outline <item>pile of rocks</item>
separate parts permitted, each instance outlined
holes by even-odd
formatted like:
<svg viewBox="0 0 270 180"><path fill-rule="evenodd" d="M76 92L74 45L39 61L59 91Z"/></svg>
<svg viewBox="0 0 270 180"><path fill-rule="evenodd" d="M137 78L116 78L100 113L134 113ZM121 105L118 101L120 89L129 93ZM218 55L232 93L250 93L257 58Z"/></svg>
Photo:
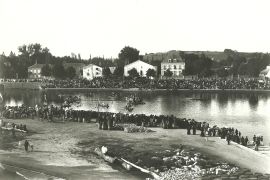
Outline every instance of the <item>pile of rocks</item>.
<svg viewBox="0 0 270 180"><path fill-rule="evenodd" d="M149 167L151 168L144 167L147 169L156 173L160 176L162 180L180 179L201 179L201 177L215 176L226 175L230 175L236 173L240 168L233 166L226 163L215 163L203 156L199 153L188 152L178 149L172 152L168 150L163 155L170 154L170 156L161 157L155 156L150 159L161 162L158 164L162 166L156 167Z"/></svg>

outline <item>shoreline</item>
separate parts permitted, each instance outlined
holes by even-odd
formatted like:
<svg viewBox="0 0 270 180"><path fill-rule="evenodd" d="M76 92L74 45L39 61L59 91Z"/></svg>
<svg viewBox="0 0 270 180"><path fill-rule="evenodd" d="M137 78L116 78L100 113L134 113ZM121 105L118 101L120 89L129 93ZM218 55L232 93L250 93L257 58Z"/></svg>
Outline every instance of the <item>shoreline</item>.
<svg viewBox="0 0 270 180"><path fill-rule="evenodd" d="M7 89L22 89L31 90L52 91L60 90L67 91L85 91L89 92L94 91L92 92L99 91L109 91L130 92L190 92L217 93L261 93L270 94L270 89L149 89L129 88L41 88L41 87L43 83L37 82L0 82L0 84L4 85L4 90Z"/></svg>
<svg viewBox="0 0 270 180"><path fill-rule="evenodd" d="M94 91L92 92L99 91L111 91L130 92L198 92L217 93L221 93L225 92L226 93L230 92L235 93L270 93L270 90L252 89L223 89L225 90L219 89L147 89L131 88L127 89L119 88L46 88L41 90L46 91L54 91L58 90L69 91L87 91L89 92Z"/></svg>
<svg viewBox="0 0 270 180"><path fill-rule="evenodd" d="M234 145L227 145L226 141L216 137L209 137L208 141L198 135L187 135L185 129L172 129L150 128L156 132L146 134L142 133L127 133L123 131L116 131L98 130L97 125L93 123L80 123L76 122L56 123L48 123L50 122L28 119L5 119L5 121L12 121L16 123L25 122L28 128L38 133L27 135L26 139L34 144L34 152L25 153L23 149L16 147L10 151L5 151L0 153L0 162L28 169L37 170L56 177L73 177L73 179L86 179L90 177L97 179L111 179L117 177L117 179L136 179L136 176L124 171L116 171L102 160L92 154L93 148L102 145L109 147L115 147L122 146L122 151L133 149L136 152L152 152L153 148L156 151L170 149L172 145L181 144L185 146L185 150L195 149L197 152L202 153L211 159L215 159L219 161L231 163L241 168L245 168L249 169L253 172L264 173L270 173L270 158L255 152L248 151L240 148ZM82 176L85 172L88 176ZM73 166L63 166L69 164ZM25 162L29 163L27 167Z"/></svg>

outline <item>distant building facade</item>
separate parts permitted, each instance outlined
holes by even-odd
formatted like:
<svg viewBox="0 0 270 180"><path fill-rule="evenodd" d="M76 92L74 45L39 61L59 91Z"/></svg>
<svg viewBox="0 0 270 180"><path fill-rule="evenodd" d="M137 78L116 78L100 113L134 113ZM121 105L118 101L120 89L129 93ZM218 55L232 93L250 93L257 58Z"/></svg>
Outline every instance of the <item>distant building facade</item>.
<svg viewBox="0 0 270 180"><path fill-rule="evenodd" d="M90 64L88 65L83 67L83 78L90 80L94 79L96 77L102 77L102 69L103 71L102 67L96 66L98 65Z"/></svg>
<svg viewBox="0 0 270 180"><path fill-rule="evenodd" d="M74 68L76 73L75 78L80 78L84 75L82 74L83 68L85 65L84 63L63 63L64 68L67 69L69 67L73 67Z"/></svg>
<svg viewBox="0 0 270 180"><path fill-rule="evenodd" d="M185 68L185 63L183 59L182 58L178 58L176 59L170 59L164 60L161 64L161 77L164 77L164 73L169 69L173 74L172 77L175 78L181 78L185 77L183 75L183 71Z"/></svg>
<svg viewBox="0 0 270 180"><path fill-rule="evenodd" d="M115 67L109 67L110 72L111 72L113 75L116 68L117 67Z"/></svg>
<svg viewBox="0 0 270 180"><path fill-rule="evenodd" d="M136 61L124 66L124 76L129 76L129 73L128 73L131 69L135 68L139 74L140 76L145 77L148 69L155 69L153 70L157 71L157 68L156 67L149 64L140 60L138 60Z"/></svg>
<svg viewBox="0 0 270 180"><path fill-rule="evenodd" d="M41 74L41 70L44 65L45 67L45 64L35 64L29 67L28 68L28 78L33 79L43 78L43 76Z"/></svg>
<svg viewBox="0 0 270 180"><path fill-rule="evenodd" d="M259 77L263 78L264 79L270 79L270 66L266 66L266 68L260 72Z"/></svg>

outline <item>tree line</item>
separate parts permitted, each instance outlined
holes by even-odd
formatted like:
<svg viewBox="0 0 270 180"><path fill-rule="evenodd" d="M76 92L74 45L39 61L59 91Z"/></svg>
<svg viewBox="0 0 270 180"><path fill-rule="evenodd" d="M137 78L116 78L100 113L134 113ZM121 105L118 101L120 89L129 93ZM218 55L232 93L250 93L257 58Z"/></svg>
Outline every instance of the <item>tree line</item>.
<svg viewBox="0 0 270 180"><path fill-rule="evenodd" d="M73 67L64 68L63 63L75 63L94 64L103 67L103 72L104 76L117 76L119 77L123 76L125 65L133 62L139 59L142 60L143 56L139 54L141 52L135 48L126 45L119 53L117 59L106 59L101 57L97 57L86 59L81 58L80 54L77 55L73 53L69 56L59 57L52 55L50 51L47 47L42 47L39 43L24 45L18 47L18 55L11 51L9 55L4 54L0 55L0 78L28 78L28 67L36 63L39 64L45 64L42 69L42 75L47 76L52 76L56 78L74 78L76 73ZM215 61L203 54L197 54L181 52L181 56L185 63L185 68L182 75L196 75L199 77L207 77L215 75L222 77L242 75L257 77L259 74L266 66L270 64L270 55L265 53L250 53L246 57L244 53L240 53L229 49L225 49L224 52L227 58L219 61ZM152 59L151 64L157 67L157 73L154 69L147 72L147 76L152 77L156 77L160 75L161 67L161 61L159 60ZM137 77L141 75L133 68L128 74L132 77ZM171 77L172 73L168 68L165 72L165 77ZM109 68L114 66L116 68L113 74L111 72Z"/></svg>

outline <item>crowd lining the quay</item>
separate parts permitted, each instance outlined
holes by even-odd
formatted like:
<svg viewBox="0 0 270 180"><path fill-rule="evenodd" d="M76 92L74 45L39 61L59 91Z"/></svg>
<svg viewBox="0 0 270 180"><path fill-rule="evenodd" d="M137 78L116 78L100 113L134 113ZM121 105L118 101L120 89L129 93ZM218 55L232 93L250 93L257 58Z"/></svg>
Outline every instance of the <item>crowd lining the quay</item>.
<svg viewBox="0 0 270 180"><path fill-rule="evenodd" d="M41 87L45 89L48 88L121 88L126 89L130 88L149 89L191 89L189 90L198 89L208 89L213 90L218 89L222 90L229 89L240 89L263 90L270 90L270 85L267 81L263 81L258 79L217 79L213 78L205 79L152 79L139 77L137 78L95 78L92 80L81 79L67 80L60 80L38 79L2 79L0 82L37 82L41 83Z"/></svg>
<svg viewBox="0 0 270 180"><path fill-rule="evenodd" d="M211 127L207 122L200 122L193 119L179 118L172 115L171 116L165 115L150 115L148 116L144 114L130 114L106 112L101 112L89 110L76 110L66 107L62 106L46 105L41 106L29 107L23 105L21 106L5 106L2 112L2 116L8 119L17 119L30 118L34 119L36 117L41 120L46 120L50 122L59 121L72 121L77 122L90 123L94 119L97 124L99 129L106 130L124 130L122 124L134 124L138 126L145 127L161 127L164 129L187 129L187 135L196 135L198 130L200 135L200 136L205 138L210 137L219 137L222 139L226 139L229 145L231 141L235 142L244 146L253 145L255 150L258 150L258 147L263 144L263 136L258 136L254 135L251 142L247 136L243 136L239 130L232 127L219 127L215 125ZM21 125L17 127L15 124L11 124L11 128L22 128L22 130L27 130L26 126Z"/></svg>

